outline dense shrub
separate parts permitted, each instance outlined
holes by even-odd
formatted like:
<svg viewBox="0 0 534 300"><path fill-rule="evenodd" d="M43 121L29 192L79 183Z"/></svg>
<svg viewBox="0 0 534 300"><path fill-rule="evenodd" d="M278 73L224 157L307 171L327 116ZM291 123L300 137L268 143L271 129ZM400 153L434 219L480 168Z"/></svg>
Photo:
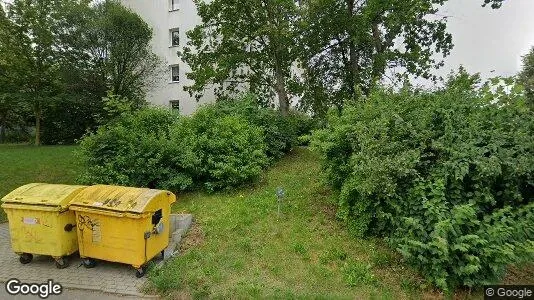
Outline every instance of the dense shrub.
<svg viewBox="0 0 534 300"><path fill-rule="evenodd" d="M297 144L297 124L289 117L284 117L277 111L272 109L260 107L254 95L248 94L233 100L221 101L216 104L203 108L209 110L215 116L232 115L242 117L251 124L261 128L263 132L267 156L274 160L281 157Z"/></svg>
<svg viewBox="0 0 534 300"><path fill-rule="evenodd" d="M27 143L32 140L32 133L31 135L32 128L25 126L15 126L8 128L2 128L0 125L0 143Z"/></svg>
<svg viewBox="0 0 534 300"><path fill-rule="evenodd" d="M184 132L178 127L179 117L168 110L156 109L146 109L131 115L126 115L109 124L99 128L97 132L84 138L81 143L80 156L85 167L85 172L81 178L82 182L88 184L99 183L155 187L176 190L181 190L191 187L193 183L191 173L198 164L198 160L194 154L190 134Z"/></svg>
<svg viewBox="0 0 534 300"><path fill-rule="evenodd" d="M403 91L398 93L378 91L362 102L346 108L340 116L337 111L330 113L326 129L315 132L311 145L321 153L328 181L339 191L339 217L347 221L354 232L363 235L387 236L392 245L398 249L406 260L418 268L426 278L444 290L460 286L478 286L495 281L503 272L506 264L534 258L534 116L524 107L522 97L489 97L460 84L451 83L448 89L432 93Z"/></svg>
<svg viewBox="0 0 534 300"><path fill-rule="evenodd" d="M189 120L188 124L195 138L194 150L199 160L196 177L197 182L201 183L209 190L221 189L229 187L233 187L257 178L268 162L265 152L265 146L261 129L248 123L244 118L230 115L226 116L214 117L212 109L201 109Z"/></svg>
<svg viewBox="0 0 534 300"><path fill-rule="evenodd" d="M32 138L32 124L34 123L30 116L31 114L31 107L24 102L19 95L15 95L2 91L0 94L0 143L16 143L29 142Z"/></svg>
<svg viewBox="0 0 534 300"><path fill-rule="evenodd" d="M247 123L245 119L234 116L224 116L213 118L208 110L203 110L191 117L180 117L170 111L162 109L144 109L130 115L124 115L107 125L100 127L96 133L85 137L82 141L79 153L86 170L81 177L82 182L88 184L104 183L168 189L176 191L202 186L210 190L220 189L239 185L257 178L267 163L262 133L260 129Z"/></svg>
<svg viewBox="0 0 534 300"><path fill-rule="evenodd" d="M76 140L81 138L88 130L92 130L96 128L97 122L95 118L97 112L101 109L98 103L76 96L68 95L58 99L45 108L43 114L45 116L42 121L42 129L41 142L48 145L59 144L74 144Z"/></svg>
<svg viewBox="0 0 534 300"><path fill-rule="evenodd" d="M291 111L288 117L294 129L299 141L298 143L302 145L308 145L309 141L312 131L320 128L320 123L318 119L315 119L304 113L296 111Z"/></svg>

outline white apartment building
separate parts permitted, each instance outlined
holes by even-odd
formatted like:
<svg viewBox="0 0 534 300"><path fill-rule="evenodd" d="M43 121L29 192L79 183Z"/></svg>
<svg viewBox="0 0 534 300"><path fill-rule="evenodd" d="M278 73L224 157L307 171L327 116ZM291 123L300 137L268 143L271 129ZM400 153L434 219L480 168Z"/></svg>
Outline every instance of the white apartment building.
<svg viewBox="0 0 534 300"><path fill-rule="evenodd" d="M122 4L141 16L153 29L153 39L152 44L153 50L164 62L164 67L161 71L162 75L155 78L155 84L148 94L146 99L152 104L171 108L185 115L193 113L200 104L216 101L213 90L206 90L199 102L183 90L184 86L190 85L191 81L187 79L185 74L191 70L180 59L176 53L186 44L186 32L194 28L201 20L197 13L196 7L193 0L121 0Z"/></svg>

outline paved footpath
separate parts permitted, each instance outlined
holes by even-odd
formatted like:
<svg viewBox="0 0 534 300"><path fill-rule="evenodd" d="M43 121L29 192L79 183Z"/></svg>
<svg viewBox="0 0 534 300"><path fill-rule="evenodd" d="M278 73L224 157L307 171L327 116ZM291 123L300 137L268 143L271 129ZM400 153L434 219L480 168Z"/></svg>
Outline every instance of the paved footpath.
<svg viewBox="0 0 534 300"><path fill-rule="evenodd" d="M126 300L132 300L139 299L141 296L125 296L114 294L105 293L97 291L87 290L77 290L65 289L62 294L58 295L51 295L46 299L55 300ZM0 290L0 299L25 300L43 300L37 296L33 296L27 295L25 296L21 295L13 296L8 294L3 287ZM157 299L156 297L151 299Z"/></svg>
<svg viewBox="0 0 534 300"><path fill-rule="evenodd" d="M24 265L20 263L17 255L12 252L10 241L8 225L6 222L0 225L0 299L4 299L5 287L5 282L11 278L16 278L25 283L45 283L48 279L52 279L67 289L65 296L71 292L80 294L82 299L86 299L86 295L91 299L91 292L95 295L95 299L100 299L96 292L68 291L71 289L78 289L89 290L114 294L135 296L135 298L147 296L139 291L146 281L146 278L139 279L135 277L135 271L131 266L115 263L111 263L99 261L96 267L91 269L87 269L81 265L81 261L78 255L74 254L69 260L70 266L64 269L56 269L53 258L44 256L34 256L33 260L30 264ZM62 299L76 299L75 295Z"/></svg>

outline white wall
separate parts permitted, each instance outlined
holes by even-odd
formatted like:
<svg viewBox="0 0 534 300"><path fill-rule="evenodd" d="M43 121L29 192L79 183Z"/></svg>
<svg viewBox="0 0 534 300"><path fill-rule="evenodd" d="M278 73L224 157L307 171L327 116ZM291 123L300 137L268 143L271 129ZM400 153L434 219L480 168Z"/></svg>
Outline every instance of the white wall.
<svg viewBox="0 0 534 300"><path fill-rule="evenodd" d="M180 112L187 115L193 113L200 104L216 101L212 90L208 90L204 93L204 97L198 103L194 97L190 97L188 93L183 90L184 86L191 85L191 81L187 79L185 74L190 71L189 67L180 60L176 53L179 50L187 43L186 32L194 28L201 21L197 14L196 7L193 0L179 0L179 10L174 11L170 11L171 5L171 0L120 0L124 5L141 16L153 29L153 40L152 44L154 53L161 57L164 63L160 76L155 79L156 83L148 94L147 99L151 104L170 107L170 101L175 100L180 100ZM171 47L170 29L179 28L180 32L180 47ZM176 83L171 81L171 65L180 65L180 81Z"/></svg>

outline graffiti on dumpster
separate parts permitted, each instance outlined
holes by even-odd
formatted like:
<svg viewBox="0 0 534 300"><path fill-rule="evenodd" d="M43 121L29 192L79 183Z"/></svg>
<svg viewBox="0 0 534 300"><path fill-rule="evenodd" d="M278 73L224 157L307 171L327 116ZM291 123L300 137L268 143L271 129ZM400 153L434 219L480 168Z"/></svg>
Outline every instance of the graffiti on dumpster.
<svg viewBox="0 0 534 300"><path fill-rule="evenodd" d="M85 216L80 214L79 216L78 214L78 227L82 236L82 240L84 231L88 230L91 231L91 236L93 244L94 243L100 243L102 238L101 233L100 223L98 219L91 219L89 216L85 215Z"/></svg>
<svg viewBox="0 0 534 300"><path fill-rule="evenodd" d="M121 200L117 199L109 199L105 200L102 204L109 207L113 207L112 208L117 206L121 204Z"/></svg>
<svg viewBox="0 0 534 300"><path fill-rule="evenodd" d="M26 241L31 241L38 244L42 242L42 236L39 235L37 231L36 233L35 230L31 230L30 228L24 228L23 232Z"/></svg>

